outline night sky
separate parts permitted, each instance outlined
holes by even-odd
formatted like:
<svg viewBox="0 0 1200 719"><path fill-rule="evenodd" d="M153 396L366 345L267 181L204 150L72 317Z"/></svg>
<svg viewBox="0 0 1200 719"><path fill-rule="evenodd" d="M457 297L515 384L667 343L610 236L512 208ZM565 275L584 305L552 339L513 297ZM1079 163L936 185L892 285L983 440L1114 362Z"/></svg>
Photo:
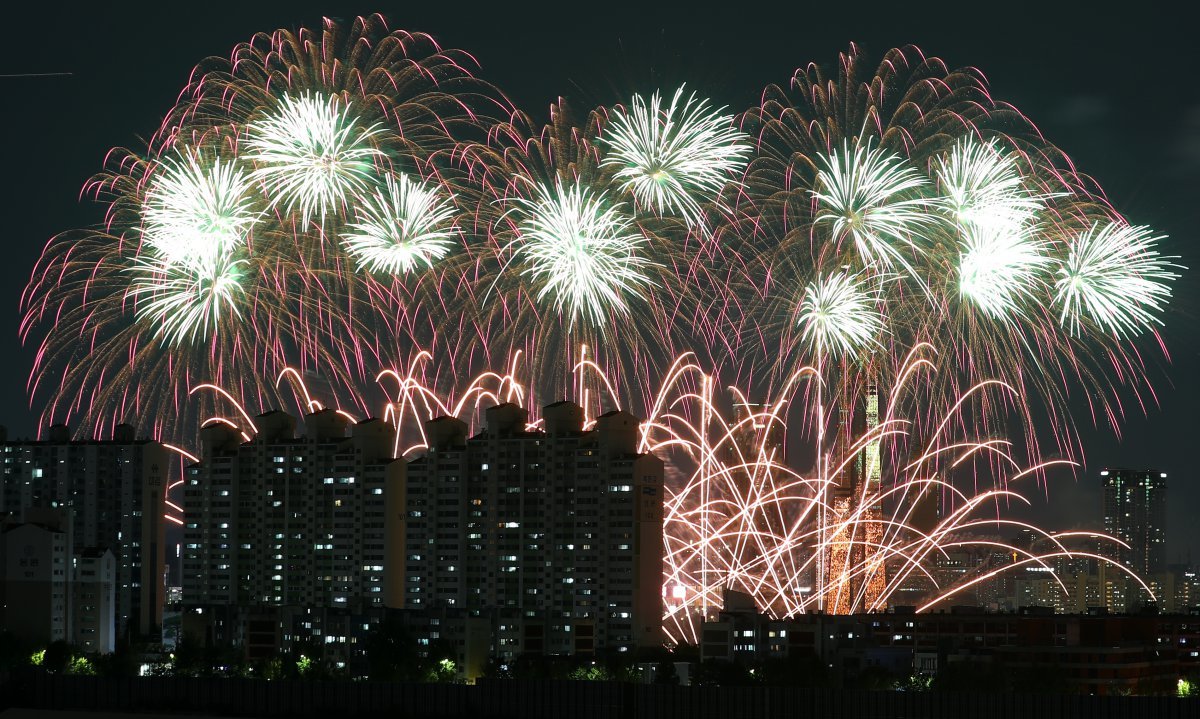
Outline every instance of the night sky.
<svg viewBox="0 0 1200 719"><path fill-rule="evenodd" d="M25 389L32 351L17 344L19 295L46 240L59 231L99 222L102 207L79 199L79 190L112 146L140 147L173 102L194 64L208 55L224 55L256 31L319 25L322 14L346 18L379 10L394 27L431 33L443 47L464 49L479 59L481 77L500 87L516 104L540 119L559 94L579 108L628 100L630 94L686 83L736 112L755 103L765 84L786 82L795 68L814 61L830 67L852 41L878 57L890 47L912 43L954 67L978 66L989 79L994 97L1013 103L1104 187L1112 203L1136 224L1148 224L1171 237L1165 249L1200 269L1193 238L1200 223L1200 101L1195 75L1200 49L1184 17L1137 2L1137 15L1048 13L1038 5L962 3L950 10L923 3L893 3L886 12L855 3L791 3L796 11L767 11L759 3L729 3L721 15L693 7L676 12L598 3L557 4L495 3L481 7L441 2L364 4L242 3L238 5L163 3L163 9L99 8L36 15L44 6L4 13L5 39L0 48L0 149L5 167L1 200L6 256L0 272L0 335L11 349L0 357L0 420L14 437L37 432ZM1175 284L1176 296L1163 334L1172 359L1169 365L1151 348L1159 405L1129 414L1120 439L1081 413L1077 420L1085 439L1087 465L1075 482L1060 478L1041 499L1038 517L1051 528L1067 528L1100 518L1099 468L1106 465L1160 468L1169 473L1169 557L1173 561L1192 551L1200 562L1200 475L1195 468L1198 349L1196 313L1200 272L1194 269ZM71 73L53 77L7 77L24 73Z"/></svg>

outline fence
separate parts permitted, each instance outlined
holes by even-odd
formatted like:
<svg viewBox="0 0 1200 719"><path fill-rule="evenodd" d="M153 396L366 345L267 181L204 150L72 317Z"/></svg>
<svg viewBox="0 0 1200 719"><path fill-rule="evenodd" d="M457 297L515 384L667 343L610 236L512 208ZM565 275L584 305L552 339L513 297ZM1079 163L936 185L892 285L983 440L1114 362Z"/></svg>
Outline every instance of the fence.
<svg viewBox="0 0 1200 719"><path fill-rule="evenodd" d="M1014 717L1052 717L1066 719L1200 719L1200 701L1165 697L1101 697L1062 695L966 694L927 692L878 692L762 687L683 687L596 682L495 680L466 685L353 682L272 681L213 678L109 678L18 672L0 680L0 706L69 710L184 712L263 717L345 716L426 718L479 717L483 719L704 719L914 719L932 717L995 719Z"/></svg>

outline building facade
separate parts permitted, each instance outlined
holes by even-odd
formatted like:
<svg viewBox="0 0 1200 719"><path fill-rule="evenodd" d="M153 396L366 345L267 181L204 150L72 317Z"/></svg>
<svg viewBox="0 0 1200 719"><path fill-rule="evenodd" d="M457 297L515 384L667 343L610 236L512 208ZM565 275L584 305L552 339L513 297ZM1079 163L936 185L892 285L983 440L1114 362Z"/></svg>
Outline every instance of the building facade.
<svg viewBox="0 0 1200 719"><path fill-rule="evenodd" d="M1104 492L1104 528L1106 533L1129 545L1128 549L1120 547L1116 559L1142 577L1166 571L1166 505L1167 473L1154 470L1137 470L1106 467L1100 474Z"/></svg>
<svg viewBox="0 0 1200 719"><path fill-rule="evenodd" d="M257 434L247 443L238 432L220 424L204 429L202 460L186 469L184 490L183 631L207 643L239 644L263 656L292 645L301 634L319 643L348 644L348 638L322 628L324 624L360 625L359 617L375 622L383 609L385 489L391 474L403 478L404 462L392 460L394 432L388 423L373 419L355 423L334 410L323 410L304 417L304 437L296 437L296 418L282 412L270 412L254 418Z"/></svg>
<svg viewBox="0 0 1200 719"><path fill-rule="evenodd" d="M0 512L19 514L30 508L62 508L70 511L72 545L67 551L74 557L91 548L108 548L116 560L116 635L155 638L162 623L164 550L164 498L170 459L169 451L156 441L136 438L134 427L119 424L109 440L72 441L67 427L58 424L48 430L44 441L7 440L0 444L4 470L0 486Z"/></svg>
<svg viewBox="0 0 1200 719"><path fill-rule="evenodd" d="M571 654L661 645L663 534L663 462L637 450L639 419L625 412L607 412L585 431L583 408L568 401L544 407L544 428L530 428L526 411L509 403L486 409L484 431L469 438L467 424L453 418L441 417L426 424L429 452L408 465L405 483L388 492L388 552L395 552L405 571L388 577L387 605L404 609L410 623L437 618L437 635L453 636L459 646L491 646L492 654L502 660L521 654ZM491 633L490 643L476 640L480 632Z"/></svg>
<svg viewBox="0 0 1200 719"><path fill-rule="evenodd" d="M70 532L57 523L43 522L0 523L0 568L4 572L0 576L0 630L10 632L25 641L44 646L53 641L70 641Z"/></svg>
<svg viewBox="0 0 1200 719"><path fill-rule="evenodd" d="M88 548L74 558L71 589L71 630L72 642L85 652L106 654L115 651L115 587L117 574L116 559L108 548Z"/></svg>

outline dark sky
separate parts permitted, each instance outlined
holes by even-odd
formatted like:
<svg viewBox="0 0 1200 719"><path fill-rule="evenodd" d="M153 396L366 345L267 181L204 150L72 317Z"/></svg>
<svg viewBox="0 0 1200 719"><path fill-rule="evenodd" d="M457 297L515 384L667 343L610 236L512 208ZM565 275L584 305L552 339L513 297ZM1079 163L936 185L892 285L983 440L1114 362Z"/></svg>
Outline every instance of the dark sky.
<svg viewBox="0 0 1200 719"><path fill-rule="evenodd" d="M91 6L77 11L50 4L4 13L5 39L0 46L0 75L65 72L69 77L0 77L0 148L5 166L1 202L6 254L0 272L0 335L11 349L0 357L0 421L19 437L36 431L24 388L32 353L17 344L17 300L43 244L58 231L98 222L100 207L77 199L80 188L111 146L135 146L155 128L198 60L224 54L255 31L318 24L322 14L348 18L364 12L382 11L394 27L429 32L444 46L468 50L481 62L480 74L536 116L560 94L583 106L626 100L628 95L684 82L738 112L755 102L765 84L786 81L794 68L815 61L830 65L852 40L877 56L892 46L913 43L953 66L976 65L990 79L993 95L1016 105L1105 188L1112 203L1135 223L1148 224L1171 236L1167 249L1192 267L1200 267L1192 240L1200 221L1200 98L1195 74L1200 55L1190 24L1170 5L1128 4L1123 14L1045 10L1042 4L966 3L940 8L927 3L891 3L880 9L857 3L788 3L795 11L766 10L761 3L725 3L726 10L650 10L650 1L630 7L601 3L493 3L481 6L431 1L369 4L164 3L157 9ZM1104 465L1159 467L1170 474L1169 531L1171 559L1193 550L1200 561L1200 477L1196 471L1197 341L1197 272L1189 272L1178 284L1164 334L1173 361L1154 375L1161 405L1128 416L1120 441L1108 428L1094 429L1080 416L1088 463L1076 482L1059 479L1039 513L1049 526L1070 526L1099 517L1098 470Z"/></svg>

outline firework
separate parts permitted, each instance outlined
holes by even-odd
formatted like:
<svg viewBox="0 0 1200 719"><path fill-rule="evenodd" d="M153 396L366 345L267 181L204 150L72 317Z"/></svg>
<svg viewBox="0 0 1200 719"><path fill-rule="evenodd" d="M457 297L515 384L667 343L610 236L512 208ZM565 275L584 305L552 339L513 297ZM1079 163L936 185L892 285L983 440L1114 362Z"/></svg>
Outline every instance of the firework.
<svg viewBox="0 0 1200 719"><path fill-rule="evenodd" d="M877 265L885 271L899 265L910 273L915 272L904 256L905 250L920 252L922 236L928 227L938 222L937 216L929 211L929 199L912 195L927 183L914 168L905 164L898 156L886 154L881 148L870 149L870 142L851 151L845 142L842 149L823 158L826 167L817 173L818 189L813 192L822 209L815 219L816 223L830 222L834 239L851 236L863 265Z"/></svg>
<svg viewBox="0 0 1200 719"><path fill-rule="evenodd" d="M385 176L385 185L369 196L361 198L356 208L358 221L350 224L342 237L347 253L356 260L360 268L369 272L400 275L413 273L421 267L432 268L435 262L453 250L460 231L452 224L456 214L453 195L441 196L437 191L402 174L394 179L391 175Z"/></svg>
<svg viewBox="0 0 1200 719"><path fill-rule="evenodd" d="M107 207L103 228L65 233L49 242L22 297L22 339L38 346L30 394L47 396L46 419L82 418L85 432L137 415L152 417L152 434L188 435L187 391L199 387L228 390L196 393L201 414L235 397L272 408L289 392L271 379L285 365L293 379L322 375L321 400L303 389L306 410L333 396L351 412L368 410L363 380L411 347L432 346L447 370L430 369L430 353L378 378L394 393L383 414L397 426L396 454L410 456L424 446L420 422L503 399L528 404L573 393L592 416L640 397L648 409L643 448L674 456L684 476L668 502L668 596L684 596L669 612L676 638L686 637L690 607L714 603L720 586L740 586L774 614L880 608L915 573L938 585L926 562L983 522L975 513L1016 498L1009 484L1046 473L1042 462L1024 471L1001 440L973 441L975 430L1029 417L1023 396L1045 409L1058 450L1075 452L1067 396L1080 384L1095 414L1117 424L1126 387L1143 404L1150 390L1136 339L1160 326L1178 269L1152 230L1130 224L1016 109L992 98L976 70L953 71L912 48L890 51L875 69L853 48L832 78L810 65L737 119L683 89L578 116L560 101L544 125L519 112L469 73L470 56L438 48L428 36L392 31L376 17L309 30L256 35L227 58L202 61L146 148L116 153L87 189ZM705 361L770 398L764 410L726 421ZM812 470L785 466L779 453L787 406L796 431L812 437ZM934 527L917 527L914 507L936 493L957 507ZM481 373L456 400L439 385L504 361L509 373ZM909 349L933 337L954 361L939 365ZM536 387L515 381L518 356L529 363ZM970 493L953 467L974 471ZM1038 434L1029 428L1025 443L1036 454ZM588 353L575 364L566 360L582 344ZM660 392L646 381L666 369ZM930 602L958 590L941 585ZM1043 534L1062 553L1065 538ZM922 393L904 391L920 375Z"/></svg>
<svg viewBox="0 0 1200 719"><path fill-rule="evenodd" d="M128 294L136 301L136 319L157 326L157 331L167 341L177 344L185 344L218 332L222 314L232 313L236 322L242 315L238 303L244 299L243 280L245 261L230 255L203 254L178 260L138 257L133 268L139 275L132 283Z"/></svg>
<svg viewBox="0 0 1200 719"><path fill-rule="evenodd" d="M989 228L993 227L1018 228L1032 220L1044 207L1041 198L1030 195L1019 172L1015 159L1002 153L994 140L982 144L971 137L966 137L956 144L948 154L936 158L936 175L940 185L944 204L961 227Z"/></svg>
<svg viewBox="0 0 1200 719"><path fill-rule="evenodd" d="M1150 588L1117 562L1080 546L1078 533L1052 533L1022 521L997 516L997 506L1027 501L1010 487L1035 475L1075 466L1071 461L1055 460L1024 466L1013 457L1009 443L993 438L982 442L954 435L951 418L990 392L1012 394L1012 388L1000 382L983 382L928 417L903 418L894 413L901 393L921 393L935 357L927 344L907 355L903 379L858 422L838 428L826 469L803 473L782 461L788 422L817 409L794 400L799 387L816 379L815 368L805 368L757 405L733 387L727 402L716 389L715 376L685 354L671 364L646 409L639 449L659 455L669 465L664 532L664 627L671 642L698 642L698 623L720 605L726 588L748 593L771 616L788 617L825 605L834 612L878 611L895 602L897 591L920 598L922 611L1000 575L1027 566L1051 567L1057 558L1084 558L1108 564ZM449 415L474 426L483 407L505 402L530 407L528 385L521 383L522 356L511 357L506 372L484 372L449 392L440 392L428 372L433 356L421 351L401 370L386 370L377 378L391 396L381 414L395 428L395 456L415 458L427 451L426 422ZM230 392L205 384L194 391L218 397L225 412L213 420L236 427L248 442L257 430L250 413ZM1006 560L965 573L940 571L939 560L947 552L969 549L1002 554ZM291 388L301 413L322 410L297 371L286 370L278 380ZM612 391L603 369L584 354L572 371L581 387L587 374ZM585 429L592 427L601 408L620 401L613 393L606 398L582 395ZM1004 537L1025 531L1041 539L1042 548L1015 544ZM817 590L812 582L820 562L829 567L830 578ZM542 420L530 416L525 431L537 431ZM831 517L825 527L817 519L823 508ZM940 503L940 518L923 510Z"/></svg>
<svg viewBox="0 0 1200 719"><path fill-rule="evenodd" d="M804 473L785 463L782 454L789 420L820 412L793 399L800 386L816 379L816 367L805 368L757 405L735 388L729 392L735 412L725 416L710 373L689 357L680 357L665 377L643 427L642 449L660 454L684 471L668 490L666 521L665 629L675 641L697 642L699 620L720 605L727 587L753 596L761 609L780 618L822 607L838 613L882 610L895 601L897 592L919 597L923 611L1000 574L1028 565L1049 566L1056 557L1081 556L1107 563L1131 576L1127 569L1084 548L1072 532L1057 534L997 514L998 503L1026 503L1011 487L1033 476L1074 464L1060 459L1021 466L1007 442L956 437L950 429L966 405L981 405L985 393L1013 393L1005 383L986 382L968 389L962 397L930 414L906 418L896 414L903 394L921 392L933 368L930 346L922 346L906 357L902 379L854 422L829 430L837 439L826 463ZM1000 552L1012 558L965 575L938 571L938 557L944 552L968 548ZM1041 551L1014 545L1006 537L1025 530L1045 541ZM927 510L939 504L944 508L939 519Z"/></svg>
<svg viewBox="0 0 1200 719"><path fill-rule="evenodd" d="M732 174L741 169L751 148L743 134L736 130L733 117L709 109L707 101L697 98L694 93L683 99L684 88L680 87L664 109L660 94L654 93L648 102L635 94L628 112L617 110L603 140L610 150L601 165L619 167L614 179L641 204L660 214L675 212L694 225L700 222L702 210L699 200L712 200L723 190Z"/></svg>
<svg viewBox="0 0 1200 719"><path fill-rule="evenodd" d="M476 306L485 318L479 325L503 330L490 333L480 350L495 361L523 349L544 384L537 389L551 397L570 388L569 368L563 361L579 344L591 347L600 363L613 369L613 380L627 392L645 394L646 388L634 378L658 367L674 347L710 333L723 309L701 304L707 301L698 290L713 287L709 267L722 250L694 232L683 217L655 214L618 175L618 163L609 162L604 138L609 116L602 108L578 117L565 103L552 106L549 124L541 127L522 113L495 128L489 141L466 148L475 180L483 189L474 215L488 238L488 246L478 250L473 295L483 299ZM704 206L704 194L684 183L694 206Z"/></svg>
<svg viewBox="0 0 1200 719"><path fill-rule="evenodd" d="M1156 325L1167 304L1172 258L1159 255L1152 232L1128 229L1096 188L1015 109L992 98L980 73L970 69L954 71L911 48L892 51L873 69L855 47L841 58L838 76L830 78L814 65L796 72L788 89L767 87L762 105L745 114L741 127L759 140L740 186L726 196L729 212L714 233L753 261L729 268L726 286L755 288L735 325L776 377L786 377L811 359L813 324L797 324L798 315L812 316L810 296L794 289L844 273L872 292L872 308L886 319L886 332L874 343L854 342L853 351L823 358L821 370L831 395L847 392L847 403L873 383L886 387L896 380L906 348L931 338L962 363L933 379L935 396L946 402L986 378L997 377L1044 401L1055 429L1056 451L1078 452L1067 398L1074 384L1084 387L1095 412L1117 426L1125 390L1144 406L1151 392L1140 350L1125 340ZM1024 417L1031 443L1037 446L1031 418ZM829 323L836 332L856 329Z"/></svg>
<svg viewBox="0 0 1200 719"><path fill-rule="evenodd" d="M566 315L569 328L582 320L602 329L610 313L629 315L627 297L649 290L655 285L645 272L654 264L643 256L646 239L632 227L632 218L622 214L622 205L607 203L603 194L593 195L577 184L566 188L560 183L552 189L539 185L536 200L522 200L518 210L520 239L516 241L513 261L520 264L522 275L528 276L537 285L536 300L550 300L555 310Z"/></svg>
<svg viewBox="0 0 1200 719"><path fill-rule="evenodd" d="M181 162L164 162L161 170L152 180L142 209L144 250L133 259L129 295L135 302L135 318L157 328L155 333L168 343L183 344L206 338L218 330L224 312L239 318L247 236L259 216L251 204L247 178L226 161L223 165L219 158L207 167L198 155L191 155Z"/></svg>
<svg viewBox="0 0 1200 719"><path fill-rule="evenodd" d="M297 98L285 94L275 112L249 124L243 158L257 165L251 178L263 182L272 205L283 204L289 212L299 210L305 224L313 216L323 217L334 207L344 205L348 195L364 192L375 173L372 161L384 153L371 145L371 139L381 133L379 126L363 128L356 125L349 105L339 109L339 99L308 95Z"/></svg>
<svg viewBox="0 0 1200 719"><path fill-rule="evenodd" d="M108 167L86 189L107 207L103 228L64 233L49 242L22 298L22 338L39 346L29 388L36 395L46 392L45 422L78 420L83 433L135 416L151 418L151 433L196 425L180 413L188 387L201 380L217 381L248 398L280 398L269 377L286 364L320 372L349 405L362 405L356 393L373 368L396 360L390 355L406 336L434 343L448 324L440 313L442 287L459 283L452 257L465 251L452 187L457 167L449 157L457 142L482 136L483 113L505 108L488 86L470 77L468 55L442 50L425 35L391 31L374 16L343 26L329 20L321 30L262 34L235 48L230 58L203 61L144 151L113 151Z"/></svg>
<svg viewBox="0 0 1200 719"><path fill-rule="evenodd" d="M877 337L884 331L883 321L874 306L875 302L870 293L846 273L837 273L821 279L807 287L800 308L799 323L803 329L803 338L816 348L835 354L853 354L858 348L878 346Z"/></svg>
<svg viewBox="0 0 1200 719"><path fill-rule="evenodd" d="M1024 308L1037 301L1038 292L1045 292L1042 277L1049 260L1032 226L1021 224L1010 225L1004 222L986 222L978 225L973 223L963 230L960 242L961 247L958 271L960 293L973 303L986 315L996 320L1005 321L1024 312Z"/></svg>
<svg viewBox="0 0 1200 719"><path fill-rule="evenodd" d="M247 235L258 219L247 177L230 162L223 162L218 158L208 165L198 154L190 154L180 162L164 161L162 168L152 179L142 210L144 242L156 257L166 262L185 262L201 255L224 255L245 246Z"/></svg>
<svg viewBox="0 0 1200 719"><path fill-rule="evenodd" d="M1069 255L1058 270L1055 303L1061 306L1061 322L1075 335L1083 334L1085 317L1113 335L1120 337L1135 335L1162 322L1157 316L1171 296L1169 281L1178 278L1172 258L1161 256L1154 247L1162 238L1146 227L1112 223L1101 228L1096 225L1072 239Z"/></svg>

